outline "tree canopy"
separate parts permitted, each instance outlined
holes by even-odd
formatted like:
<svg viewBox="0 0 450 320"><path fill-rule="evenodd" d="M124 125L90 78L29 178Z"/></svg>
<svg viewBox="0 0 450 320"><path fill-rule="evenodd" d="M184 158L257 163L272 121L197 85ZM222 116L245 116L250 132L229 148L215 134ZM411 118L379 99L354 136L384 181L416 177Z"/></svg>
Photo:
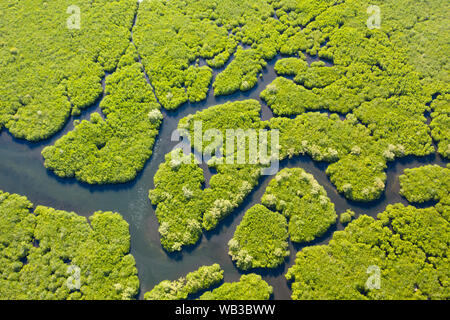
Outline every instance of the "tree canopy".
<svg viewBox="0 0 450 320"><path fill-rule="evenodd" d="M38 205L32 213L33 205L24 197L14 194L0 192L0 299L62 300L67 299L83 299L87 300L100 299L132 299L138 294L139 284L134 258L130 253L130 237L128 224L118 213L106 212L96 212L88 220L72 212L66 212Z"/></svg>
<svg viewBox="0 0 450 320"><path fill-rule="evenodd" d="M79 28L68 28L68 19L77 12L69 9L74 3L66 1L5 0L0 5L2 14L0 52L0 131L4 126L16 137L32 141L36 141L48 138L60 130L71 114L79 114L82 109L93 104L100 96L102 91L101 80L105 73L113 71L129 44L129 35L137 5L136 0L123 0L117 1L101 0L93 2L89 0L76 1L76 5L81 16Z"/></svg>
<svg viewBox="0 0 450 320"><path fill-rule="evenodd" d="M377 219L364 215L353 221L342 231L335 232L329 244L304 248L297 255L295 265L286 273L286 278L292 281L292 299L299 299L448 299L450 295L448 260L448 252L450 229L449 223L435 208L419 209L396 204L388 206L385 212L379 214Z"/></svg>
<svg viewBox="0 0 450 320"><path fill-rule="evenodd" d="M287 168L280 171L269 184L261 200L263 205L282 214L289 219L289 233L290 237L293 242L309 242L322 235L326 232L331 225L335 224L337 217L334 207L325 190L314 178L311 174L300 168Z"/></svg>
<svg viewBox="0 0 450 320"><path fill-rule="evenodd" d="M220 286L212 291L204 293L200 298L200 300L268 300L273 292L273 288L264 281L259 275L253 274L246 275L242 275L239 281L230 283L225 283Z"/></svg>
<svg viewBox="0 0 450 320"><path fill-rule="evenodd" d="M61 177L74 177L81 181L91 184L100 184L123 183L134 179L150 157L162 120L162 114L151 87L146 81L141 65L137 62L138 58L135 47L131 44L128 48L126 54L121 57L118 69L106 79L105 97L101 102L100 106L107 119L103 119L98 113L92 113L90 121L85 120L76 124L74 130L61 138L52 146L45 147L42 152L45 162L45 166Z"/></svg>
<svg viewBox="0 0 450 320"><path fill-rule="evenodd" d="M189 295L195 294L203 290L205 290L219 283L223 280L223 271L217 263L210 266L203 266L193 272L187 274L185 278L181 278L172 282L167 280L163 281L157 285L149 292L145 293L144 298L147 300L183 300L187 299Z"/></svg>
<svg viewBox="0 0 450 320"><path fill-rule="evenodd" d="M245 214L241 222L238 226L233 237L228 243L229 249L229 253L239 269L246 270L253 268L274 268L283 263L285 257L289 255L288 242L287 243L288 235L286 218L279 214L271 211L262 205L257 204L249 209Z"/></svg>
<svg viewBox="0 0 450 320"><path fill-rule="evenodd" d="M430 165L411 169L406 169L403 175L400 176L400 192L410 203L422 203L430 201L437 201L436 208L447 220L450 220L450 171L449 167L445 168L437 165Z"/></svg>

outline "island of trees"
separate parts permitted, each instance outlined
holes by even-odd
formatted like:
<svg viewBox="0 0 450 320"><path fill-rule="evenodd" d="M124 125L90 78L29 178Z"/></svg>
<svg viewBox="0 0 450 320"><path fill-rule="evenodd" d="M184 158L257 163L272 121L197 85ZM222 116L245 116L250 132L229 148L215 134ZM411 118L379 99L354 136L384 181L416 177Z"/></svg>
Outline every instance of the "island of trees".
<svg viewBox="0 0 450 320"><path fill-rule="evenodd" d="M387 163L406 156L422 157L437 152L446 162L450 156L450 45L447 39L450 3L443 0L381 0L382 26L371 27L367 11L369 0L191 0L116 0L77 0L77 6L82 13L81 26L69 26L66 3L59 1L1 1L0 5L0 130L8 130L13 137L33 142L48 139L62 129L72 115L78 115L98 101L102 113L93 113L89 121L75 121L73 130L42 150L45 167L61 178L73 178L88 184L114 184L132 181L150 158L165 113L188 103L204 101L211 89L216 97L254 89L268 61L278 56L275 68L277 77L259 94L262 101L273 111L274 117L266 121L261 120L261 102L254 100L232 101L197 112L180 120L177 128L186 130L193 141L195 121L203 121L202 134L214 128L224 136L227 129L279 131L276 160L305 156L326 164L326 173L338 192L354 202L371 202L384 195ZM302 248L285 277L292 283L292 299L450 299L448 266L450 185L449 167L430 165L406 170L400 178L401 194L412 204L420 204L422 208L394 203L374 218L347 210L338 219L346 228L335 233L329 244ZM89 218L43 206L34 207L25 197L0 191L0 299L133 299L138 295L139 283L134 259L130 254L129 226L118 213L96 212ZM214 157L206 165L215 172L206 188L204 175L193 154L184 154L180 148L168 153L154 176L154 189L149 192L150 201L155 205L162 247L169 253L198 242L203 232L212 230L243 203L260 182L264 164L224 164L219 161L227 146L204 142L195 152L213 151ZM248 209L229 244L230 255L239 269L272 268L281 265L288 254L288 240L306 244L323 235L337 220L335 209L322 186L301 168L284 169L271 180L260 203ZM205 266L175 281L163 281L144 295L146 299L186 299L201 293L200 299L269 299L274 289L257 274L244 274L238 282L224 283L220 265Z"/></svg>

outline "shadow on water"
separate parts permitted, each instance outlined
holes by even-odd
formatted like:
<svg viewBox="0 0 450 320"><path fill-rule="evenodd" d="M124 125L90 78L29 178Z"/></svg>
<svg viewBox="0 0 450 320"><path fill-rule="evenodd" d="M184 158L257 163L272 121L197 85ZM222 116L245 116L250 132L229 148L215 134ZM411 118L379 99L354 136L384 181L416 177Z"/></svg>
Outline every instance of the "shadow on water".
<svg viewBox="0 0 450 320"><path fill-rule="evenodd" d="M87 217L97 210L120 212L130 225L131 243L131 252L135 258L141 284L140 298L156 284L165 279L177 279L203 265L219 263L225 272L224 277L226 282L237 281L243 273L236 268L228 254L228 243L246 211L260 200L268 184L274 176L262 176L258 185L235 211L221 222L216 229L203 234L200 240L193 246L185 248L181 253L172 254L164 251L160 243L155 209L148 200L148 190L154 187L153 178L164 157L179 142L171 141L171 136L181 118L214 105L222 104L226 102L253 99L260 101L262 107L261 116L263 121L273 117L272 112L259 97L262 90L276 78L274 65L283 56L279 55L267 63L255 87L246 92L237 92L231 95L216 97L211 87L206 100L198 103L186 103L174 111L163 111L164 119L150 159L132 182L116 185L94 186L81 183L74 179L62 179L44 168L41 152L45 146L52 145L59 139L73 129L73 120L89 119L91 112L100 112L100 98L92 107L82 110L81 116L71 118L55 136L42 142L32 143L13 138L7 131L0 132L0 190L25 195L34 203L74 212ZM367 214L375 217L377 213L383 211L389 203L407 203L399 194L398 176L406 169L432 163L445 166L447 162L438 155L434 154L426 157L405 157L388 164L386 190L382 198L376 201L362 204L350 201L337 192L325 172L328 164L314 161L308 156L300 156L280 162L280 169L288 167L300 167L311 173L324 188L334 204L338 214L348 209L354 210L358 215ZM308 246L328 243L333 233L345 227L338 222L321 237L307 244L289 244L290 255L281 266L272 270L250 270L261 275L274 289L273 299L290 299L290 287L284 276L288 268L294 264L296 252ZM205 187L209 187L210 178L217 172L203 167L205 174ZM306 57L309 63L317 60L317 57ZM215 78L220 70L214 70ZM421 206L432 205L427 203Z"/></svg>

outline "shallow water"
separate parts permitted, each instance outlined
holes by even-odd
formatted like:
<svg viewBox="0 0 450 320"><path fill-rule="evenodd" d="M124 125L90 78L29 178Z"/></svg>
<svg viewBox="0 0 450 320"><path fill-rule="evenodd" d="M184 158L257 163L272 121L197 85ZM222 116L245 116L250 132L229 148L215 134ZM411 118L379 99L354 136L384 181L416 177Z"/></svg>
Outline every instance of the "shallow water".
<svg viewBox="0 0 450 320"><path fill-rule="evenodd" d="M180 119L190 114L208 107L230 101L253 99L261 101L262 107L262 119L266 120L272 117L270 109L259 98L260 92L276 78L273 68L280 55L268 63L256 87L245 93L240 92L226 97L215 97L210 89L207 99L200 103L186 103L174 112L164 112L164 120L151 158L143 170L133 182L121 185L107 186L91 186L80 183L73 179L61 179L45 169L41 152L46 145L50 145L73 128L73 117L61 131L52 138L40 143L31 143L13 138L7 131L0 132L0 190L27 196L36 205L43 205L69 211L74 211L83 216L89 216L97 210L120 212L130 225L131 241L131 252L136 260L141 286L140 298L156 284L165 279L174 280L204 265L219 263L224 270L225 281L237 281L241 274L234 266L228 254L227 244L244 214L250 207L259 202L271 177L263 177L260 184L237 210L220 224L218 228L205 234L196 246L184 249L180 254L167 254L160 245L157 220L152 206L148 198L148 192L153 186L153 178L166 153L170 152L177 142L171 142L170 138ZM373 216L384 210L389 203L407 203L399 194L399 184L398 177L405 169L435 163L443 166L447 163L438 155L434 154L427 157L408 157L389 164L385 195L380 200L366 204L360 204L348 201L338 193L325 174L327 164L314 162L308 157L299 157L281 162L280 168L289 167L301 167L313 174L320 184L324 186L329 196L334 203L338 214L350 208L358 214L367 214ZM290 243L291 254L284 265L272 271L256 270L270 284L274 287L274 299L289 299L291 292L283 275L294 262L296 252L303 247ZM312 244L328 243L334 231L344 229L339 223L323 237ZM98 103L84 111L81 117L75 119L88 119L91 112L100 112ZM205 170L207 182L211 174ZM316 59L308 57L309 62Z"/></svg>

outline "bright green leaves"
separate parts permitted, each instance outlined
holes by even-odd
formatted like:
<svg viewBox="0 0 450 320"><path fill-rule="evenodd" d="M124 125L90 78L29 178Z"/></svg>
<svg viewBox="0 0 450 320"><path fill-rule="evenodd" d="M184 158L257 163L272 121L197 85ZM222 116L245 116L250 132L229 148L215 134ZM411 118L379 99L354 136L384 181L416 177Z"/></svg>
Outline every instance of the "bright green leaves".
<svg viewBox="0 0 450 320"><path fill-rule="evenodd" d="M204 293L200 298L200 300L268 300L273 292L273 288L264 281L259 275L253 274L246 275L242 275L239 281L231 283L226 283L222 284L219 288L214 289L213 291Z"/></svg>
<svg viewBox="0 0 450 320"><path fill-rule="evenodd" d="M45 159L45 166L54 171L59 177L76 177L78 180L92 184L123 183L134 179L151 155L153 146L158 132L162 117L151 87L146 81L140 64L135 62L136 56L135 48L131 45L119 62L120 68L106 79L105 96L100 106L106 117L105 121L95 112L91 117L91 121L83 121L75 126L74 130L56 142L54 146L46 147L42 153Z"/></svg>
<svg viewBox="0 0 450 320"><path fill-rule="evenodd" d="M219 164L210 162L207 164L217 172L210 180L210 187L202 190L204 178L203 173L192 155L185 156L180 149L176 149L167 155L165 161L159 168L155 176L155 189L151 191L149 195L153 204L157 206L156 214L159 220L162 245L167 251L179 251L183 245L191 245L198 242L202 229L211 230L217 227L218 223L237 208L256 185L261 174L261 166L246 164ZM191 135L192 142L196 139L195 135L202 134L211 128L223 133L224 139L226 129L238 128L257 129L261 126L259 104L253 100L235 102L213 107L182 119L179 123L179 128L187 130ZM199 145L195 145L198 152L209 146L208 141L204 141ZM200 131L196 133L195 128L197 122L203 123Z"/></svg>
<svg viewBox="0 0 450 320"><path fill-rule="evenodd" d="M210 266L203 266L194 272L188 273L185 278L181 278L175 281L169 281L167 280L163 281L157 285L149 292L145 293L144 298L147 300L183 300L187 299L189 295L195 294L203 290L205 290L219 283L223 280L223 271L217 263Z"/></svg>
<svg viewBox="0 0 450 320"><path fill-rule="evenodd" d="M91 224L83 217L67 212L40 206L35 209L34 214L30 213L31 205L26 198L0 192L1 226L6 228L2 234L2 246L7 245L1 250L0 261L1 276L0 281L0 296L5 299L131 299L137 295L139 284L134 258L129 254L130 244L129 226L119 214L110 212L97 212L89 219Z"/></svg>
<svg viewBox="0 0 450 320"><path fill-rule="evenodd" d="M33 236L35 225L35 219L29 212L32 205L26 198L18 195L0 192L0 271L0 297L5 300L9 295L19 289L19 272L23 266L30 251L33 246Z"/></svg>
<svg viewBox="0 0 450 320"><path fill-rule="evenodd" d="M213 85L215 96L224 95L229 95L239 90L243 91L247 91L255 86L258 79L258 75L266 64L262 57L261 53L257 50L251 49L245 50L240 47L239 46L233 60L223 72L218 75Z"/></svg>
<svg viewBox="0 0 450 320"><path fill-rule="evenodd" d="M261 200L263 205L270 209L275 210L281 213L289 219L289 233L290 237L293 242L308 242L324 234L328 228L336 222L337 215L334 209L334 204L330 201L324 188L320 186L313 176L307 173L302 168L293 168L291 169L284 169L278 173L275 177L269 184Z"/></svg>
<svg viewBox="0 0 450 320"><path fill-rule="evenodd" d="M221 67L229 58L236 46L235 40L229 39L227 30L219 27L213 22L204 17L200 17L190 11L186 16L176 2L146 1L140 4L136 26L132 36L137 46L146 70L155 89L156 95L165 109L175 109L186 101L197 102L205 99L211 82L212 70L208 67L199 67L190 65L198 58L205 58L213 67ZM198 3L184 4L186 12Z"/></svg>
<svg viewBox="0 0 450 320"><path fill-rule="evenodd" d="M71 108L69 102L64 94L64 87L59 85L51 91L53 92L32 99L24 108L20 107L16 109L14 115L4 115L5 118L9 119L5 125L15 137L32 141L37 141L48 138L61 129L69 117Z"/></svg>
<svg viewBox="0 0 450 320"><path fill-rule="evenodd" d="M194 102L198 102L206 99L206 97L212 77L212 70L206 66L200 67L196 67L190 66L187 71L186 80L187 93L189 101Z"/></svg>
<svg viewBox="0 0 450 320"><path fill-rule="evenodd" d="M80 29L67 29L67 19L71 16L65 12L71 3L65 2L49 2L21 1L17 3L3 2L0 6L2 14L0 57L0 128L5 127L16 137L32 141L39 141L50 137L62 128L71 113L78 114L80 110L94 103L101 93L101 79L105 71L110 71L114 69L120 57L129 43L129 34L137 2L133 0L109 1L105 0L97 1L93 4L87 0L81 0L76 3L81 13L81 22Z"/></svg>
<svg viewBox="0 0 450 320"><path fill-rule="evenodd" d="M371 201L378 198L384 190L386 161L382 156L384 145L376 142L370 134L369 130L355 121L355 117L351 114L342 122L336 114L329 117L325 114L315 113L308 113L298 116L294 119L278 118L271 119L269 123L270 128L280 130L280 151L281 159L301 154L308 154L316 161L322 161L331 162L326 172L340 193L344 193L347 198L359 201Z"/></svg>
<svg viewBox="0 0 450 320"><path fill-rule="evenodd" d="M274 268L283 263L285 257L289 255L288 244L287 240L288 236L286 219L281 215L272 211L261 205L255 205L246 212L233 237L229 242L229 253L239 269L246 270L254 268Z"/></svg>
<svg viewBox="0 0 450 320"><path fill-rule="evenodd" d="M426 106L419 101L413 98L403 97L393 97L386 100L376 99L363 104L354 111L356 116L373 131L373 136L378 140L383 140L392 145L400 147L402 150L401 155L412 155L423 156L432 153L434 149L431 144L430 130L426 124L423 116Z"/></svg>
<svg viewBox="0 0 450 320"><path fill-rule="evenodd" d="M448 194L450 189L450 169L441 167L437 165L430 165L411 169L405 169L405 174L400 176L401 194L405 196L408 201L415 203L421 203L432 200L434 201L438 201L449 195Z"/></svg>
<svg viewBox="0 0 450 320"><path fill-rule="evenodd" d="M370 201L379 197L384 190L386 161L383 157L384 145L377 144L366 127L357 123L354 115L343 121L335 114L330 116L318 113L306 113L293 119L283 118L274 118L266 122L259 119L260 106L255 100L247 100L212 107L180 120L178 128L187 130L192 142L209 130L214 129L223 134L229 128L279 130L279 142L280 160L300 154L307 154L317 161L326 161L331 163L327 171L331 180L347 198L360 201ZM177 164L176 169L171 168L173 154L166 156L166 161L160 168L155 179L155 190L150 192L152 203L157 206L157 215L160 223L163 247L169 251L181 250L182 245L189 245L198 241L201 232L197 227L190 237L190 220L198 222L202 220L202 227L207 230L213 230L221 220L234 211L257 184L261 173L261 165L241 164L219 164L207 163L218 172L210 179L210 187L201 191L199 185L194 191L188 188L193 197L187 202L181 194L186 180L195 183L203 179L195 177L202 172L195 162ZM294 213L285 213L281 207L276 209L290 217L290 231L293 241L310 241L324 232L336 219L336 215L326 195L319 189L315 194L304 200L305 213L310 210L320 217L309 225L305 227L306 217L301 218ZM195 145L196 151L205 151L213 142L203 140L201 144ZM181 201L169 195L179 194ZM202 124L196 132L196 123ZM178 177L180 167L183 178Z"/></svg>
<svg viewBox="0 0 450 320"><path fill-rule="evenodd" d="M237 208L256 185L260 174L260 168L256 166L240 165L220 165L216 166L217 173L211 179L209 188L202 189L204 180L203 172L195 161L193 155L184 156L179 148L166 155L165 163L161 164L154 178L155 188L148 193L152 204L157 206L156 215L160 224L159 230L163 247L169 252L182 250L182 246L195 244L200 238L203 229L210 230L215 228L218 223ZM174 159L175 154L179 160Z"/></svg>
<svg viewBox="0 0 450 320"><path fill-rule="evenodd" d="M276 116L287 116L301 114L308 110L317 110L321 108L319 97L314 92L303 87L304 86L297 85L292 81L282 77L278 77L261 93L261 97L273 111Z"/></svg>
<svg viewBox="0 0 450 320"><path fill-rule="evenodd" d="M356 214L353 210L349 209L344 212L340 214L339 221L342 224L347 224L354 218Z"/></svg>
<svg viewBox="0 0 450 320"><path fill-rule="evenodd" d="M293 57L289 58L284 58L278 61L275 65L275 71L280 75L291 76L295 76L308 69L308 63L304 60L305 58L303 55L301 59Z"/></svg>
<svg viewBox="0 0 450 320"><path fill-rule="evenodd" d="M448 222L441 217L434 208L419 209L399 205L388 206L385 212L379 214L379 221L367 216L362 216L350 223L344 231L337 231L328 245L308 247L298 253L295 264L288 272L286 276L288 280L294 280L292 299L447 299L450 294L447 284L449 278L448 269L445 265L448 261L447 255L449 228ZM378 283L378 288L372 285Z"/></svg>
<svg viewBox="0 0 450 320"><path fill-rule="evenodd" d="M205 208L202 225L205 230L211 230L217 227L220 221L233 212L244 200L257 185L261 174L261 167L254 165L231 165L223 164L215 166L217 174L212 177L210 181L210 188L206 188L203 195L205 204Z"/></svg>
<svg viewBox="0 0 450 320"><path fill-rule="evenodd" d="M387 168L385 160L381 157L376 155L370 156L364 156L352 154L330 165L326 171L329 176L332 183L336 186L338 191L343 194L349 199L365 202L372 201L379 198L385 190L386 174L384 171Z"/></svg>

